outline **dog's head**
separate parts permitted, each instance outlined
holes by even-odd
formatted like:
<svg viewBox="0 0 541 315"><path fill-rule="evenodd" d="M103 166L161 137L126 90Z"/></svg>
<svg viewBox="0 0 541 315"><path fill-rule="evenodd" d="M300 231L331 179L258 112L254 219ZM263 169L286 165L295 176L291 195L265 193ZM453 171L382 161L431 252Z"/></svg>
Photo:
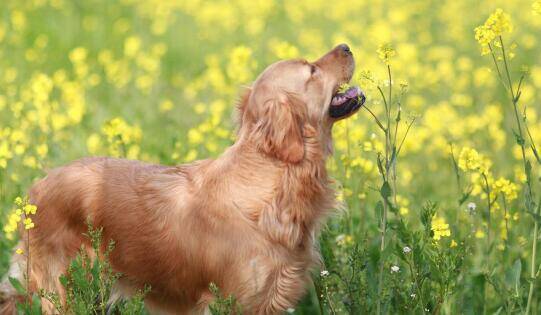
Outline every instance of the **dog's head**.
<svg viewBox="0 0 541 315"><path fill-rule="evenodd" d="M347 45L340 44L315 62L309 62L303 59L280 61L269 66L256 80L240 102L240 132L251 138L262 151L285 162L296 163L301 162L305 155L305 137L319 137L320 141L327 142L322 146L330 146L330 131L335 121L348 117L357 111L364 104L365 97L359 88L353 87L342 93L338 92L340 86L351 79L355 66L353 55Z"/></svg>

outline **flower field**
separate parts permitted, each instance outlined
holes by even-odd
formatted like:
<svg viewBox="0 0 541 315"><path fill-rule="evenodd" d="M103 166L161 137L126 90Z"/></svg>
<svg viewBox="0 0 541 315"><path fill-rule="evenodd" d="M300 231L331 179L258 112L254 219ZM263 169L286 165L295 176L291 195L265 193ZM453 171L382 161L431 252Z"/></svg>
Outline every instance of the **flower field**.
<svg viewBox="0 0 541 315"><path fill-rule="evenodd" d="M314 272L306 297L290 312L296 314L541 314L541 205L541 0L494 1L448 0L297 1L107 0L5 0L0 5L0 276L7 272L11 255L26 255L28 249L17 245L17 229L28 230L36 227L31 218L39 210L25 199L28 187L47 170L84 156L108 155L172 165L220 155L235 139L234 108L241 92L268 65L280 59L302 57L313 61L339 43L349 43L358 67L351 83L359 85L367 96L366 107L353 116L334 125L334 156L327 162L342 208L336 210L319 237L324 266ZM33 314L34 309L21 307L21 312Z"/></svg>

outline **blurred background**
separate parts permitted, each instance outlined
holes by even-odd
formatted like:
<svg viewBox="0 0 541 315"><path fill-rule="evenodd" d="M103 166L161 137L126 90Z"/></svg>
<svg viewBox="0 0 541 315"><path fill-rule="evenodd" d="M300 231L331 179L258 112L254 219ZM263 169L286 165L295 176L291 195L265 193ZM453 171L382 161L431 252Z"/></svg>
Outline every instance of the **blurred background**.
<svg viewBox="0 0 541 315"><path fill-rule="evenodd" d="M483 56L473 33L497 7L510 14L514 30L504 37L514 78L528 72L522 87L521 108L525 108L534 142L541 146L541 5L533 0L499 1L450 0L446 1L334 1L312 0L308 1L88 0L8 0L0 2L0 225L5 225L15 197L23 196L34 179L44 176L45 170L88 155L111 155L167 164L178 164L218 155L235 140L233 109L241 91L268 65L278 60L299 57L314 60L339 43L349 43L357 61L357 70L352 83L360 85L367 95L367 105L377 115L383 115L383 104L376 86L388 87L387 68L378 56L377 49L383 44L390 44L396 52L390 63L393 74L392 81L405 122L417 116L405 142L397 172L399 214L411 227L419 226L419 209L428 199L439 204L438 216L451 232L442 238L440 246L448 247L462 239L472 239L460 294L447 296L444 312L476 312L475 303L467 310L461 301L473 299L475 287L467 287L485 265L474 242L484 243L486 225L482 216L469 213L466 203L474 203L479 213L484 212L482 188L471 179L472 193L464 203L457 204L462 192L456 181L450 150L452 144L456 158L464 147L474 148L489 159L494 177L504 177L522 190L524 179L520 151L511 132L514 122L513 109L496 73L490 55ZM362 109L357 115L334 127L335 157L328 163L341 198L347 206L347 213L332 220L327 231L329 245L349 251L354 243L368 250L378 247L378 218L375 209L380 185L376 157L383 148L384 137L370 115ZM495 252L491 258L501 266L495 272L507 270L515 260L530 257L532 219L519 211L521 192L519 198L508 205L508 210L494 210L492 225ZM0 274L4 273L16 236L7 232L0 239ZM295 312L309 314L319 309L317 287ZM478 305L489 303L493 312L505 303L496 290ZM331 297L339 305L348 305L342 297ZM468 187L469 175L463 174L462 185ZM533 173L538 178L540 168L534 164ZM348 309L335 305L335 313ZM402 125L397 133L404 134L406 125Z"/></svg>

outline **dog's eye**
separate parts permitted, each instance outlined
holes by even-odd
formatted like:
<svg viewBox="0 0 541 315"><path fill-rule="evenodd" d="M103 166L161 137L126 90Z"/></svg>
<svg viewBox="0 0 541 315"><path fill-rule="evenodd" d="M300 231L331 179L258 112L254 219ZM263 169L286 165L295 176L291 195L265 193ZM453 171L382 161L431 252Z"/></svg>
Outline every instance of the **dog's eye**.
<svg viewBox="0 0 541 315"><path fill-rule="evenodd" d="M311 69L311 75L312 75L316 72L317 68L315 65L310 65Z"/></svg>

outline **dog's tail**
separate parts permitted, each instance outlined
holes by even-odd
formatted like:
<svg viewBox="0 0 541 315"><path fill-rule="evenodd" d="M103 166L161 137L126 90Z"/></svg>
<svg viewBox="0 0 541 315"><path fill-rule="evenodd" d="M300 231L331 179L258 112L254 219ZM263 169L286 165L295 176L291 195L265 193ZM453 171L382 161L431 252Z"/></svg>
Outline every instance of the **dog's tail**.
<svg viewBox="0 0 541 315"><path fill-rule="evenodd" d="M18 280L22 283L24 283L24 277L23 270L25 270L26 259L23 255L15 254L12 257L10 267L8 272L5 276L0 283L0 315L10 315L17 314L16 309L16 304L24 301L24 296L18 293L16 289L12 285L9 278L14 278Z"/></svg>

